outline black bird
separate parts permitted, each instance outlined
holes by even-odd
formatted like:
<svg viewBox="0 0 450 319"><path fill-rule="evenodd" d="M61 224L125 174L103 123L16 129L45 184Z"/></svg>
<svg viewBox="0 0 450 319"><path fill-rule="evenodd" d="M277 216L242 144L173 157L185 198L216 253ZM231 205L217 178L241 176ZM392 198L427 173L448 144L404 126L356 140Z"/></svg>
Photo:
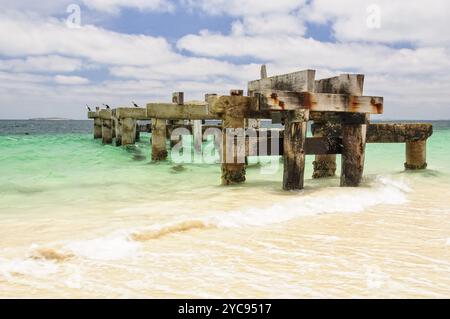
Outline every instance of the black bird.
<svg viewBox="0 0 450 319"><path fill-rule="evenodd" d="M88 110L88 111L92 111L90 107L87 105L86 106Z"/></svg>
<svg viewBox="0 0 450 319"><path fill-rule="evenodd" d="M133 103L134 107L139 108L139 107L133 100L132 105Z"/></svg>
<svg viewBox="0 0 450 319"><path fill-rule="evenodd" d="M110 109L110 106L106 104L102 104L107 107L106 108L106 109Z"/></svg>

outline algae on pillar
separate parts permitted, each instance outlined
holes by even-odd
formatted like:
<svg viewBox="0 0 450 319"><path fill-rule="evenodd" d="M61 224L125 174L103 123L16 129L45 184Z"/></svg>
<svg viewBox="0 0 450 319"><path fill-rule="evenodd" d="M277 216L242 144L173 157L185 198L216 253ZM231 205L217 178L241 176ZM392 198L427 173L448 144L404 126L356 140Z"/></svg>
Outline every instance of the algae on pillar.
<svg viewBox="0 0 450 319"><path fill-rule="evenodd" d="M327 138L329 142L336 141L341 134L341 126L336 119L332 118L334 114L331 114L326 116L322 114L314 114L314 123L312 126L312 132L314 137L317 138L323 137ZM335 176L336 168L336 154L316 154L313 164L314 171L313 172L313 178L316 179L322 178L331 177Z"/></svg>

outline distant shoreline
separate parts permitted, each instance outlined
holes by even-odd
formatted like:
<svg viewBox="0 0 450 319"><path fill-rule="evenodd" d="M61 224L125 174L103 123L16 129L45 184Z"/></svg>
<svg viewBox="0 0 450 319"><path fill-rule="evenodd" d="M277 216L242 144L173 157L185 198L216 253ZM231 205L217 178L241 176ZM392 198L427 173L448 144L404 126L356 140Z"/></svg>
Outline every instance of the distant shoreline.
<svg viewBox="0 0 450 319"><path fill-rule="evenodd" d="M32 121L68 121L73 119L63 118L54 117L50 117L48 118L31 118L27 120Z"/></svg>

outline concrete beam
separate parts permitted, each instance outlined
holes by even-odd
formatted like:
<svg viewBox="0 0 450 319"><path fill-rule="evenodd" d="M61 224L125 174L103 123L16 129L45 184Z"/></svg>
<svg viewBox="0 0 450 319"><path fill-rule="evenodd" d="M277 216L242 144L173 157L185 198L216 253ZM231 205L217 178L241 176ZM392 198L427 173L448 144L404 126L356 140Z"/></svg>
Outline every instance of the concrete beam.
<svg viewBox="0 0 450 319"><path fill-rule="evenodd" d="M416 124L404 124L384 123L379 124L371 124L368 126L367 137L367 143L402 143L426 140L433 134L433 128L431 124L418 123Z"/></svg>
<svg viewBox="0 0 450 319"><path fill-rule="evenodd" d="M259 80L251 81L248 84L248 91L249 95L260 92L264 90L277 90L299 92L313 92L314 88L315 74L315 70L305 70L292 73L270 77L263 78ZM267 76L266 71L263 75Z"/></svg>
<svg viewBox="0 0 450 319"><path fill-rule="evenodd" d="M120 107L115 109L115 116L118 118L131 118L135 120L148 120L151 118L147 116L147 109L145 108L136 108L124 107Z"/></svg>
<svg viewBox="0 0 450 319"><path fill-rule="evenodd" d="M372 96L358 96L346 94L331 94L325 93L295 92L266 90L260 94L260 110L263 111L266 109L270 111L284 111L300 109L307 109L311 111L322 112L341 112L358 113L383 114L383 98Z"/></svg>
<svg viewBox="0 0 450 319"><path fill-rule="evenodd" d="M214 119L220 119L220 115L212 113L209 109L208 103L204 102L187 102L183 105L180 105L172 103L151 103L147 104L147 114L150 118L154 118L172 120L182 120L186 119L191 120Z"/></svg>

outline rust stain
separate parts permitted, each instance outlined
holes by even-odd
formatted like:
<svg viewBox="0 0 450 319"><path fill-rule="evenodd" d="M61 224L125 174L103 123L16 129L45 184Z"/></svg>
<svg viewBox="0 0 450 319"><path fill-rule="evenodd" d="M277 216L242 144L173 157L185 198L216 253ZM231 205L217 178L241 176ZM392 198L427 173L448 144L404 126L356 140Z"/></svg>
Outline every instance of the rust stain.
<svg viewBox="0 0 450 319"><path fill-rule="evenodd" d="M375 99L373 97L370 102L371 104L375 109L377 113L378 114L382 114L383 112L383 103L377 103Z"/></svg>
<svg viewBox="0 0 450 319"><path fill-rule="evenodd" d="M271 93L270 97L273 102L273 104L278 106L282 109L280 110L285 110L285 102L280 100L277 94L278 93L272 92L274 93Z"/></svg>
<svg viewBox="0 0 450 319"><path fill-rule="evenodd" d="M349 107L350 111L355 112L357 112L360 108L360 103L358 101L356 96L351 95L349 98Z"/></svg>
<svg viewBox="0 0 450 319"><path fill-rule="evenodd" d="M312 95L308 92L304 92L306 93L302 93L299 98L300 99L300 103L303 107L303 108L307 109L311 109L313 106L313 104L316 104L315 101L313 101Z"/></svg>

